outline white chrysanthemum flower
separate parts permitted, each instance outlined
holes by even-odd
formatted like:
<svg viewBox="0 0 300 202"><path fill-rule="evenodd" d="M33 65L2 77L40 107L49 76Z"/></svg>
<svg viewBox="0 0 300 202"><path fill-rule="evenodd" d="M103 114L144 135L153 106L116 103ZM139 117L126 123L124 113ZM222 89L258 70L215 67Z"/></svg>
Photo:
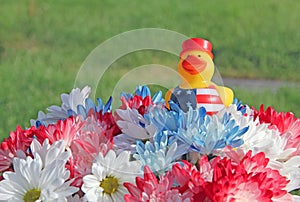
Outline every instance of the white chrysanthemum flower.
<svg viewBox="0 0 300 202"><path fill-rule="evenodd" d="M284 137L280 136L280 135L279 131L273 129L269 129L267 124L259 124L258 120L255 121L251 120L248 122L249 128L249 129L243 136L244 143L240 148L244 150L245 154L248 150L252 150L254 154L261 152L265 153L267 157L273 160L283 160L288 159L288 157L296 150L293 148L289 148L287 149L285 148L287 140Z"/></svg>
<svg viewBox="0 0 300 202"><path fill-rule="evenodd" d="M232 103L229 107L224 109L217 113L217 116L223 116L224 113L230 113L233 118L240 127L250 126L247 132L243 134L242 138L244 142L240 147L245 153L250 150L252 150L254 154L261 152L264 152L268 158L276 160L287 160L289 157L296 149L292 148L286 149L285 147L287 142L287 138L280 136L280 133L276 130L269 128L269 124L264 123L260 124L258 119L254 120L254 116L244 116L241 112L236 110L236 105ZM246 105L247 114L252 114L251 110Z"/></svg>
<svg viewBox="0 0 300 202"><path fill-rule="evenodd" d="M116 112L120 118L120 120L117 120L117 125L119 126L123 133L133 138L134 139L143 139L141 140L152 138L156 131L156 128L152 125L135 109L133 109L127 108L126 110L118 109L117 108Z"/></svg>
<svg viewBox="0 0 300 202"><path fill-rule="evenodd" d="M85 101L88 97L91 91L91 89L89 86L85 86L81 91L79 88L71 89L73 90L69 93L71 94L62 94L61 96L62 104L61 108L65 111L67 111L70 109L77 113L77 106L79 105L83 105L85 108Z"/></svg>
<svg viewBox="0 0 300 202"><path fill-rule="evenodd" d="M131 137L131 136L124 134L120 134L113 137L114 141L114 149L118 155L120 153L123 151L130 151L132 155L133 154L136 152L136 143L137 139Z"/></svg>
<svg viewBox="0 0 300 202"><path fill-rule="evenodd" d="M271 160L268 165L270 168L275 169L279 171L281 175L286 176L289 181L288 186L287 184L286 190L289 191L295 190L300 188L300 156L294 156L289 159L289 160L282 162Z"/></svg>
<svg viewBox="0 0 300 202"><path fill-rule="evenodd" d="M110 150L104 158L100 152L95 160L92 167L92 175L86 175L83 179L82 191L85 193L85 198L89 201L101 201L110 202L108 201L116 202L123 201L124 197L124 194L128 193L126 188L123 185L124 182L134 183L136 176L141 174L141 166L140 162L136 161L129 161L130 157L130 153L125 151L121 153L117 156L113 150Z"/></svg>
<svg viewBox="0 0 300 202"><path fill-rule="evenodd" d="M72 91L68 94L61 94L61 97L62 103L61 107L59 106L54 105L47 108L48 113L46 115L44 112L40 111L38 113L38 117L36 121L32 119L31 121L30 119L31 125L36 125L37 120L39 121L40 121L45 125L56 123L58 120L62 120L68 117L68 110L71 110L77 113L77 105L81 105L85 107L85 101L88 97L91 91L91 89L89 86L85 86L81 91L79 88L72 89Z"/></svg>
<svg viewBox="0 0 300 202"><path fill-rule="evenodd" d="M119 153L123 151L130 151L132 154L135 153L136 147L136 141L139 140L147 140L151 139L154 135L156 131L156 128L147 120L135 109L133 109L127 108L126 110L118 109L117 108L116 112L120 119L116 121L123 134L118 135L114 137L114 140L115 150Z"/></svg>
<svg viewBox="0 0 300 202"><path fill-rule="evenodd" d="M10 172L10 171L3 173L4 180L0 181L0 199L10 202L21 201L31 202L36 201L66 201L67 197L78 191L78 188L70 186L71 181L66 181L69 177L70 173L66 170L65 165L65 161L59 160L54 161L43 168L43 164L40 156L36 154L35 158L27 157L26 159L22 159L16 158L13 160L14 172Z"/></svg>

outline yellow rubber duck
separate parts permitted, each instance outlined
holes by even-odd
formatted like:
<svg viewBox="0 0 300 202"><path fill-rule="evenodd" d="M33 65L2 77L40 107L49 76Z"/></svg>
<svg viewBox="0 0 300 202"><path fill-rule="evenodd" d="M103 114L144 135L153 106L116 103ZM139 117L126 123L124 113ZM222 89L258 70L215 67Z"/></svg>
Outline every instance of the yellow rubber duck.
<svg viewBox="0 0 300 202"><path fill-rule="evenodd" d="M186 112L190 107L194 108L205 107L208 115L215 114L216 113L225 107L229 106L233 101L234 95L232 89L222 86L218 86L211 81L214 73L214 68L212 48L212 44L207 40L200 38L192 38L183 42L178 65L178 72L181 77L181 85L171 89L166 93L165 98L167 107L169 108L168 100L171 100L177 104L178 104L181 109Z"/></svg>

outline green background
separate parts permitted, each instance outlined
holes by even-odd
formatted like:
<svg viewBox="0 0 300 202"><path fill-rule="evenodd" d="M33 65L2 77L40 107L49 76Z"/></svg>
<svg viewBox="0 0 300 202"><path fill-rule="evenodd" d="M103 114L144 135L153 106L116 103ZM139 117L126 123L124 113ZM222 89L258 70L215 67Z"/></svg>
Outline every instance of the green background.
<svg viewBox="0 0 300 202"><path fill-rule="evenodd" d="M83 61L93 49L106 40L118 34L135 29L152 27L172 30L190 37L202 37L210 40L214 44L215 63L223 77L268 79L300 82L300 28L299 24L300 14L300 1L286 0L284 2L275 0L253 1L242 1L238 0L226 1L222 0L208 1L190 1L168 0L136 1L126 0L122 1L98 0L85 1L81 0L50 1L32 0L18 0L14 1L0 0L0 137L7 137L10 131L14 131L16 126L28 127L30 118L36 118L38 110L44 110L52 104L60 105L60 94L69 91L73 88L75 77ZM118 59L109 69L100 83L102 91L97 92L97 96L106 100L115 84L125 73L138 66L153 63L165 65L176 69L178 58L167 53L156 51L139 51ZM236 96L245 103L258 107L263 103L267 106L272 105L278 111L292 111L299 117L300 113L299 94L299 88L290 88L286 87L274 92L267 88L254 92L244 88L235 89Z"/></svg>

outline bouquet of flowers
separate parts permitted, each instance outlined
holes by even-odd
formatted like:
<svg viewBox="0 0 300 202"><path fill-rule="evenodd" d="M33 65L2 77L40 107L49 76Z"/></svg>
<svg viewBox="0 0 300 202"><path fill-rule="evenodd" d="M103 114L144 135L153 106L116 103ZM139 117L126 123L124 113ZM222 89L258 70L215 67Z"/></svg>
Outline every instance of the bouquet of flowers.
<svg viewBox="0 0 300 202"><path fill-rule="evenodd" d="M278 113L271 106L265 110L263 106L257 110L235 100L233 104L213 115L207 115L205 108L191 109L184 113L174 102L170 101L168 109L160 91L152 97L148 86L138 86L134 94L121 93L121 106L113 111L111 106L112 98L105 104L98 98L96 105L89 97L91 87L85 87L81 90L77 88L66 94L61 95L62 105L48 107L47 113L39 112L37 120L31 120L31 127L24 129L18 127L1 143L0 154L0 201L125 201L129 202L148 201L206 201L300 201L299 196L290 193L300 188L300 120L291 113Z"/></svg>

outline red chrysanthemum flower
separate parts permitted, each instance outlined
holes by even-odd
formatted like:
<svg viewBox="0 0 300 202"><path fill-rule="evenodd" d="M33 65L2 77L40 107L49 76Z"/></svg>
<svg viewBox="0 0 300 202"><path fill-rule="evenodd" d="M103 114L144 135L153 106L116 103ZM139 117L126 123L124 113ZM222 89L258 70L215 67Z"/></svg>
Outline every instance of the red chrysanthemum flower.
<svg viewBox="0 0 300 202"><path fill-rule="evenodd" d="M279 133L284 133L288 131L292 128L294 124L297 120L299 118L296 118L292 112L285 112L287 113L281 112L276 112L272 106L268 107L265 111L264 109L264 105L261 105L259 111L253 108L254 110L254 119L259 118L260 123L270 123L270 126L274 126L281 132ZM300 126L298 126L297 131L294 131L299 133L300 131Z"/></svg>
<svg viewBox="0 0 300 202"><path fill-rule="evenodd" d="M23 130L20 126L18 126L15 132L11 132L9 137L5 139L4 140L1 144L0 153L0 172L3 172L8 170L12 168L12 161L15 156L18 156L17 152L20 151L26 154L27 151L30 146L31 143L36 130L33 126L27 130Z"/></svg>
<svg viewBox="0 0 300 202"><path fill-rule="evenodd" d="M121 134L121 131L117 124L113 115L112 112L107 112L103 114L102 111L96 113L97 119L99 123L102 127L106 134L106 136L110 136L112 137L116 135Z"/></svg>
<svg viewBox="0 0 300 202"><path fill-rule="evenodd" d="M236 161L226 158L217 157L210 161L208 161L208 156L202 156L199 162L198 169L193 165L186 161L174 165L171 171L177 185L176 189L183 195L189 195L191 201L203 202L212 201L216 202L223 201L264 201L279 201L285 199L291 199L293 198L285 189L289 181L284 176L280 175L279 171L267 167L269 160L265 157L264 153L259 153L253 156L251 150L240 160Z"/></svg>
<svg viewBox="0 0 300 202"><path fill-rule="evenodd" d="M55 124L49 124L48 126L44 126L42 125L37 129L36 133L36 137L38 141L42 143L47 138L49 139L49 143L51 144L59 140L64 140L69 147L71 146L73 140L79 137L79 132L83 126L84 126L85 122L82 122L79 117L71 117L64 120L60 120Z"/></svg>
<svg viewBox="0 0 300 202"><path fill-rule="evenodd" d="M144 178L136 177L136 185L129 183L124 183L124 185L128 190L130 194L125 194L124 198L126 202L148 202L152 201L161 202L178 202L189 201L189 196L181 194L179 190L175 188L172 188L174 181L174 176L169 172L164 176L162 176L159 181L157 178L147 165L144 169Z"/></svg>
<svg viewBox="0 0 300 202"><path fill-rule="evenodd" d="M271 201L282 198L291 198L285 189L289 181L277 171L266 167L269 160L265 157L264 153L259 153L253 156L250 150L241 161L240 163L233 163L230 159L218 157L213 160L214 167L213 165L214 172L212 181L207 183L205 187L204 187L206 194L211 201L262 201L264 202Z"/></svg>
<svg viewBox="0 0 300 202"><path fill-rule="evenodd" d="M192 164L187 161L184 160L180 163L178 163L173 166L171 171L174 177L176 182L178 185L176 188L184 195L189 196L190 200L193 201L199 201L199 202L203 201L207 198L204 191L205 181L198 169L197 169L195 165Z"/></svg>
<svg viewBox="0 0 300 202"><path fill-rule="evenodd" d="M137 109L140 114L143 115L146 113L146 110L148 106L153 105L153 102L151 96L145 96L143 99L142 97L138 95L134 95L134 96L128 99L124 98L126 97L121 97L122 106L119 108L124 110L128 108L133 109Z"/></svg>

